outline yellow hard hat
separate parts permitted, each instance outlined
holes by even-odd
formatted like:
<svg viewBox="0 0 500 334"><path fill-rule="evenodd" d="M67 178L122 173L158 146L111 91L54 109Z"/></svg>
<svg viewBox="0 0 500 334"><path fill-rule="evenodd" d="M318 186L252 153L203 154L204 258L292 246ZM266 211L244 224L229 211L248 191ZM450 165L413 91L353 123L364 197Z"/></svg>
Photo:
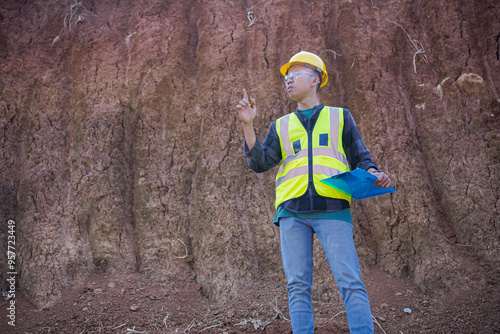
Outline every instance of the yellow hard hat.
<svg viewBox="0 0 500 334"><path fill-rule="evenodd" d="M280 70L282 75L286 76L289 69L291 67L294 65L304 65L312 68L317 71L321 73L321 82L320 87L322 87L327 83L328 79L328 75L326 70L326 66L320 57L310 52L302 51L293 56L288 63L282 66Z"/></svg>

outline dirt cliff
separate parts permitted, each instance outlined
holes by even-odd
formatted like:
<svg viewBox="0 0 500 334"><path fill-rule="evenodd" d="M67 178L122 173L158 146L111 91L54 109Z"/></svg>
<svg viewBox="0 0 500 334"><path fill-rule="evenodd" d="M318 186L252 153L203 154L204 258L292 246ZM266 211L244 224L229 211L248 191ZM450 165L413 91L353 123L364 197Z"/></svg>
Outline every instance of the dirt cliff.
<svg viewBox="0 0 500 334"><path fill-rule="evenodd" d="M124 1L30 1L3 1L0 7L0 209L1 216L0 245L7 250L7 220L15 220L17 286L37 308L48 308L60 299L65 291L95 273L140 273L152 278L197 281L206 296L217 299L232 298L249 289L257 289L263 281L283 281L277 228L273 226L274 173L255 174L248 169L242 149L243 135L234 107L244 86L258 102L257 135L262 141L272 121L296 108L286 96L279 67L300 49L314 52L324 59L331 78L320 94L323 104L349 108L376 163L393 178L397 193L353 203L355 238L364 270L373 266L398 279L411 279L425 294L438 295L456 288L479 287L499 283L494 277L500 273L500 191L500 56L500 10L496 0L466 1L347 1ZM327 265L316 243L315 298L324 301L339 299ZM2 250L0 258L4 264L7 256Z"/></svg>

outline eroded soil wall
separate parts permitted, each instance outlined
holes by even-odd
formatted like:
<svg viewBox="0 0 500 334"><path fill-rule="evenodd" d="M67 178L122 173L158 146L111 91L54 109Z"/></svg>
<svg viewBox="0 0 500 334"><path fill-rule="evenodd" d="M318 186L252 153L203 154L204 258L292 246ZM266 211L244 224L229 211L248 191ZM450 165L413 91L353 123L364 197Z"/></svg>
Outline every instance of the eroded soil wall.
<svg viewBox="0 0 500 334"><path fill-rule="evenodd" d="M222 298L237 294L240 289L257 288L260 280L283 280L279 250L279 230L273 226L274 172L255 174L248 169L242 150L242 130L234 108L245 86L258 103L257 136L263 140L272 121L296 108L286 96L278 68L300 49L315 52L324 59L331 79L320 95L324 104L349 108L376 163L393 178L397 193L354 203L355 238L363 265L375 265L395 277L413 279L424 292L439 293L453 287L484 283L470 278L472 272L499 273L500 98L499 5L495 0L467 1L234 1L48 1L3 1L0 7L0 209L1 216L0 243L5 250L8 218L16 222L16 261L20 287L38 308L52 305L65 289L94 272L141 272L155 276L199 281L208 296ZM327 263L317 255L314 292L322 299L337 298ZM317 242L315 252L322 253Z"/></svg>

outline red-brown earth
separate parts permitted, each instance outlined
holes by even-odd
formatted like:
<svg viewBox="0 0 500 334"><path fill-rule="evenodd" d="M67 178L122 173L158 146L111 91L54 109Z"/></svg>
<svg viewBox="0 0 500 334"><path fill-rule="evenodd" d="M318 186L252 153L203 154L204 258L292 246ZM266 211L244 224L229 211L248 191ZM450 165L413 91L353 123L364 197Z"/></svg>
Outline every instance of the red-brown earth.
<svg viewBox="0 0 500 334"><path fill-rule="evenodd" d="M16 328L9 326L3 320L7 318L7 303L1 304L0 315L2 319L2 333L134 333L133 330L144 333L291 333L285 283L264 281L245 289L237 297L220 301L209 300L201 294L201 286L191 281L154 281L141 273L119 275L97 274L90 276L86 282L66 292L61 301L47 310L38 310L21 294L17 299ZM411 281L392 278L378 269L370 268L364 276L371 303L372 315L375 319L375 333L500 333L500 319L498 315L500 293L497 282L490 281L481 289L454 289L443 295L435 297L424 294ZM315 333L349 333L346 317L341 303L315 299L313 303L315 319ZM407 307L412 313L404 312Z"/></svg>
<svg viewBox="0 0 500 334"><path fill-rule="evenodd" d="M262 141L272 121L296 108L285 93L279 67L300 49L317 53L325 62L331 79L319 95L324 104L349 108L376 163L390 175L398 192L353 203L354 235L375 318L386 333L499 333L500 214L500 6L496 0L431 1L363 0L315 1L165 1L13 0L0 3L0 254L2 282L8 278L8 236L15 236L16 328L7 325L7 302L0 307L1 333L103 333L150 332L235 333L261 331L272 333L289 333L284 274L281 265L278 228L271 223L274 213L274 171L256 175L247 168L242 149L243 133L234 108L245 86L259 106L255 132ZM316 242L313 295L318 333L348 332L341 300L320 247Z"/></svg>

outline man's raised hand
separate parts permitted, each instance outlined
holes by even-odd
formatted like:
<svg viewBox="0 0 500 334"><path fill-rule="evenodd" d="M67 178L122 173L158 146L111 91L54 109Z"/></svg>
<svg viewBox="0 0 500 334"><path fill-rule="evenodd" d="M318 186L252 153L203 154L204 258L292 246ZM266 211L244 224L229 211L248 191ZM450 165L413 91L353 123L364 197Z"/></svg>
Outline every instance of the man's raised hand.
<svg viewBox="0 0 500 334"><path fill-rule="evenodd" d="M256 112L257 110L255 101L253 98L250 100L247 93L245 89L243 89L243 97L236 106L240 119L244 124L252 124L256 116Z"/></svg>

